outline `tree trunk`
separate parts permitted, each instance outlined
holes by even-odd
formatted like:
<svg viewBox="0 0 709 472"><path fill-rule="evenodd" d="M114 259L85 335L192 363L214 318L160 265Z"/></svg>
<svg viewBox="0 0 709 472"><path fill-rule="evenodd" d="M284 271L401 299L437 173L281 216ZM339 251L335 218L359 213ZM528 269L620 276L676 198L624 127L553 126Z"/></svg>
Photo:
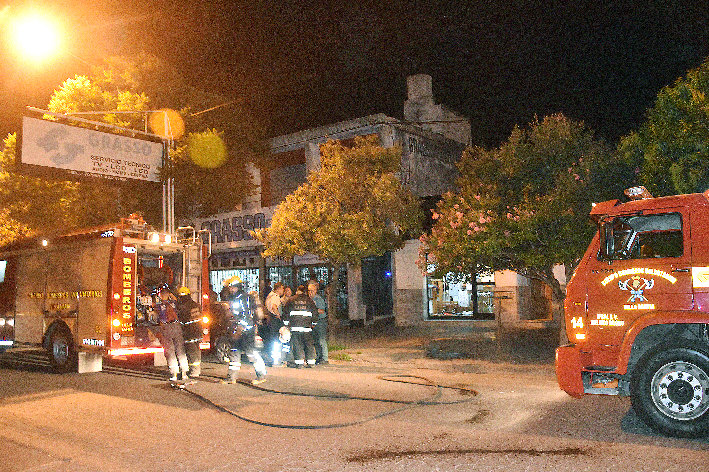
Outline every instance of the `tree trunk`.
<svg viewBox="0 0 709 472"><path fill-rule="evenodd" d="M337 291L339 284L339 272L340 266L333 264L332 265L333 274L329 285L329 289L327 293L327 302L328 308L327 312L328 326L328 337L331 337L335 327L335 323L338 322L337 317L338 304L337 299Z"/></svg>
<svg viewBox="0 0 709 472"><path fill-rule="evenodd" d="M535 271L539 278L551 288L552 292L551 309L552 307L552 318L555 323L554 329L559 331L559 342L562 345L567 343L565 325L564 301L566 296L565 290L562 286L558 279L554 276L553 267L550 267L542 271Z"/></svg>

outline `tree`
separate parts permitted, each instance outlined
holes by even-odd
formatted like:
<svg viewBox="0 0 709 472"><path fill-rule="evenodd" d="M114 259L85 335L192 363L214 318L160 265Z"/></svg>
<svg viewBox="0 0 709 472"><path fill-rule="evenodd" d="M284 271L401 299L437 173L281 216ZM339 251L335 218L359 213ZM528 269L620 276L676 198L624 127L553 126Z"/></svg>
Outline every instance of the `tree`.
<svg viewBox="0 0 709 472"><path fill-rule="evenodd" d="M686 77L678 79L673 85L663 88L658 94L654 105L648 112L646 121L639 130L623 138L619 147L626 159L642 166L641 181L653 195L660 196L687 193L702 192L709 188L709 58L698 67L688 72Z"/></svg>
<svg viewBox="0 0 709 472"><path fill-rule="evenodd" d="M487 270L513 270L530 278L540 279L552 288L555 319L561 315L565 292L552 271L557 264L563 264L569 278L588 245L595 229L588 219L591 203L618 197L633 178L632 169L615 155L610 146L595 137L585 125L558 114L532 122L528 128L515 127L507 142L496 150L476 148L467 149L458 165L460 173L457 192L444 195L433 215L435 223L430 234L422 236L421 266L440 275L453 271L461 280L470 280L476 273Z"/></svg>
<svg viewBox="0 0 709 472"><path fill-rule="evenodd" d="M410 234L417 234L421 221L419 203L416 197L400 183L396 175L401 164L401 151L400 147L382 148L376 136L355 138L354 146L348 147L337 141L329 141L321 147L321 169L309 174L306 182L276 207L269 229L255 231L256 236L264 245L264 256L288 258L309 253L329 262L334 268L336 288L338 269L345 264L358 266L363 258L378 255L401 248ZM334 306L335 290L330 290L330 306ZM329 310L332 318L334 310Z"/></svg>
<svg viewBox="0 0 709 472"><path fill-rule="evenodd" d="M66 182L51 182L37 177L27 176L15 172L16 146L16 134L11 134L3 141L3 149L0 155L0 247L23 237L30 237L45 231L51 231L57 228L75 228L85 214L86 208L79 199L77 184Z"/></svg>
<svg viewBox="0 0 709 472"><path fill-rule="evenodd" d="M228 99L221 95L202 90L187 83L179 73L153 55L142 52L135 57L116 56L106 59L103 67L93 69L91 81L103 90L119 90L148 96L151 109L173 108L180 111L189 132L184 138L178 141L171 155L173 166L165 170L164 176L175 178L176 214L185 217L204 216L232 210L248 195L254 191L254 185L246 168L246 162L260 163L267 153L265 143L265 131L260 122L253 117L243 100ZM217 168L201 166L193 156L210 152L215 148L209 144L220 140L226 156L222 161L217 157L207 160L211 162L223 162Z"/></svg>
<svg viewBox="0 0 709 472"><path fill-rule="evenodd" d="M144 112L148 110L150 99L144 94L116 88L106 90L96 84L89 76L76 76L66 80L62 84L51 96L48 105L48 110L55 113L70 115L76 113L95 112L84 118L125 128L143 130ZM157 227L162 217L160 201L162 196L159 184L128 180L122 183L96 180L92 181L83 180L76 188L80 196L93 211L85 213L87 217L82 223L86 226L99 225L117 221L131 213L141 212L149 222ZM117 112L137 111L137 113L119 113Z"/></svg>
<svg viewBox="0 0 709 472"><path fill-rule="evenodd" d="M81 112L97 112L85 118L131 129L142 130L146 127L146 112L152 109L177 108L193 132L176 141L171 153L171 165L162 169L161 178L173 177L176 183L176 198L175 213L178 218L188 218L233 210L253 189L250 175L245 169L246 161L257 161L264 152L262 130L243 107L239 106L237 112L222 105L231 103L217 94L210 94L189 86L178 73L151 55L142 53L135 57L109 57L102 67L94 67L90 76L76 76L65 81L50 97L48 109L54 113L69 114ZM3 237L11 239L22 234L73 229L78 225L91 226L114 222L136 211L143 213L147 221L157 227L162 217L160 202L162 198L160 185L130 180L121 183L98 181L64 182L25 177L17 174L14 163L16 141L14 135L9 135L4 154L2 179L7 183L0 191L6 205L0 225ZM82 206L72 207L72 218L48 200L66 205L70 202L83 202ZM199 155L203 162L220 162L220 168L206 167L195 162L194 155ZM210 155L216 149L210 144L216 141L224 155L216 158ZM211 121L225 126L226 131L218 131L208 125ZM193 107L201 111L192 114ZM34 204L43 200L43 206Z"/></svg>

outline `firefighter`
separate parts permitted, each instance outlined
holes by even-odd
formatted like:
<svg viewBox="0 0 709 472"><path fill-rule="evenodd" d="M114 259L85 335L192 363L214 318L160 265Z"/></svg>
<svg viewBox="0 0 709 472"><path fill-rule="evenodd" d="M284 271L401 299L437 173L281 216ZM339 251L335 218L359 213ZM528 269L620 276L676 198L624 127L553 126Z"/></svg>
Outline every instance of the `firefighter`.
<svg viewBox="0 0 709 472"><path fill-rule="evenodd" d="M170 381L174 382L178 380L178 375L181 370L183 382L189 380L188 373L189 368L184 348L184 339L182 333L182 328L178 318L174 294L173 295L165 285L158 290L155 308L157 313L161 331L161 341L163 345L165 355L171 375Z"/></svg>
<svg viewBox="0 0 709 472"><path fill-rule="evenodd" d="M180 287L178 290L178 297L176 302L178 318L182 324L182 328L185 345L185 350L188 360L190 377L199 377L201 373L201 356L200 343L202 338L201 317L201 310L199 304L192 299L190 290L186 287Z"/></svg>
<svg viewBox="0 0 709 472"><path fill-rule="evenodd" d="M312 331L313 321L317 319L318 315L318 310L312 299L308 296L306 287L302 285L298 287L295 295L289 298L283 308L283 321L288 324L290 331L290 339L292 350L294 367L300 368L306 365L310 367L315 364L316 357Z"/></svg>
<svg viewBox="0 0 709 472"><path fill-rule="evenodd" d="M256 377L251 383L256 385L265 381L266 375L266 368L256 344L257 330L255 317L257 316L253 301L244 291L241 283L237 283L231 290L222 292L222 301L226 297L231 309L226 321L226 333L230 340L231 348L229 354L229 362L227 378L221 383L232 384L237 382L241 364L241 356L244 352L253 365Z"/></svg>

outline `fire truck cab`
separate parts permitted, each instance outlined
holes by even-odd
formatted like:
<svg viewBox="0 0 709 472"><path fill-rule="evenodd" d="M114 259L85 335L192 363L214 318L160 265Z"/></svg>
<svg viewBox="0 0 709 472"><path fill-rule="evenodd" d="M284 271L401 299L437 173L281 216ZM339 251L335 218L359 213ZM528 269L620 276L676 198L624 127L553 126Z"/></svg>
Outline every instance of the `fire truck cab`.
<svg viewBox="0 0 709 472"><path fill-rule="evenodd" d="M593 394L630 396L633 409L641 419L656 431L673 436L692 437L709 433L709 214L709 193L652 198L644 188L638 187L625 192L632 200L625 203L614 200L595 205L590 214L599 228L568 285L565 306L566 331L570 344L556 350L556 374L560 387L574 397Z"/></svg>
<svg viewBox="0 0 709 472"><path fill-rule="evenodd" d="M209 299L207 263L210 248L192 228L180 228L177 236L156 232L141 219L129 218L116 225L79 231L53 238L23 241L0 250L0 264L4 270L0 279L0 315L2 319L0 336L4 348L28 345L39 345L45 348L53 365L60 371L77 369L81 372L101 370L103 356L113 357L163 353L158 336L158 324L153 308L155 291L166 284L172 289L182 286L188 287L203 311L203 330L202 349L209 349Z"/></svg>

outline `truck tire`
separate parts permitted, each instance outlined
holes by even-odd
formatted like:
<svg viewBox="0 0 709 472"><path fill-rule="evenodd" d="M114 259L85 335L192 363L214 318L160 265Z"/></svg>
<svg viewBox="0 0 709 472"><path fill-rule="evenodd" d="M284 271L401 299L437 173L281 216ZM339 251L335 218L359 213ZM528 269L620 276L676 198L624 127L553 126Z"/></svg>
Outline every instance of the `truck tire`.
<svg viewBox="0 0 709 472"><path fill-rule="evenodd" d="M229 340L226 336L219 336L214 343L213 354L218 362L223 363L229 363L229 355L231 348L231 344Z"/></svg>
<svg viewBox="0 0 709 472"><path fill-rule="evenodd" d="M68 330L59 328L53 330L49 336L49 340L47 346L50 363L55 370L62 373L71 371L75 369L77 365L78 357L73 342L71 334Z"/></svg>
<svg viewBox="0 0 709 472"><path fill-rule="evenodd" d="M631 400L634 411L644 422L654 430L665 435L688 438L700 437L709 434L709 354L699 346L676 346L648 352L639 362L632 376L631 385Z"/></svg>

